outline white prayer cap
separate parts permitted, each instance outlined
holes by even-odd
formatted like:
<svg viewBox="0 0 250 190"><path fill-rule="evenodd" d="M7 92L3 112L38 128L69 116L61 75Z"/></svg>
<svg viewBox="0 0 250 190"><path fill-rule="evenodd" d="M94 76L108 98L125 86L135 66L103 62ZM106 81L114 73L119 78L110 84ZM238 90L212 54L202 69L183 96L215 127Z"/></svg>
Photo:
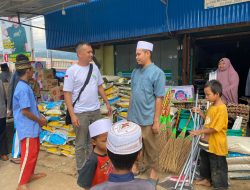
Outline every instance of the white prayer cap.
<svg viewBox="0 0 250 190"><path fill-rule="evenodd" d="M134 153L142 149L142 135L140 126L132 122L126 121L125 119L114 124L113 125L108 133L107 144L107 149L114 154L125 155Z"/></svg>
<svg viewBox="0 0 250 190"><path fill-rule="evenodd" d="M153 44L149 42L143 41L138 41L137 46L136 50L137 49L141 49L148 50L152 52L153 50Z"/></svg>
<svg viewBox="0 0 250 190"><path fill-rule="evenodd" d="M89 125L89 130L90 136L91 138L107 132L109 131L112 126L112 123L110 119L104 118L102 119L100 119L96 121Z"/></svg>

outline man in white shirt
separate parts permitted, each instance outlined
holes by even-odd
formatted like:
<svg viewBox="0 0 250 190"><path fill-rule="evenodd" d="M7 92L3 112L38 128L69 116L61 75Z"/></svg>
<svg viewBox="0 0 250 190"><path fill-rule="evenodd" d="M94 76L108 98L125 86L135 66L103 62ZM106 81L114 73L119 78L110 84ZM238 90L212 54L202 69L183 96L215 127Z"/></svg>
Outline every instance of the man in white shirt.
<svg viewBox="0 0 250 190"><path fill-rule="evenodd" d="M74 65L67 69L64 81L64 94L65 102L67 106L71 119L72 123L75 128L76 134L76 157L77 169L78 171L82 168L87 157L89 153L89 133L88 128L89 124L101 118L100 109L100 103L98 99L98 93L100 94L107 106L110 115L112 113L112 109L109 103L102 87L103 81L101 74L99 70L95 64L93 64L93 70L89 82L82 93L79 99L73 108L73 103L77 98L82 87L87 77L92 59L93 59L93 51L91 45L87 43L79 43L76 48L76 52L78 57L78 63Z"/></svg>

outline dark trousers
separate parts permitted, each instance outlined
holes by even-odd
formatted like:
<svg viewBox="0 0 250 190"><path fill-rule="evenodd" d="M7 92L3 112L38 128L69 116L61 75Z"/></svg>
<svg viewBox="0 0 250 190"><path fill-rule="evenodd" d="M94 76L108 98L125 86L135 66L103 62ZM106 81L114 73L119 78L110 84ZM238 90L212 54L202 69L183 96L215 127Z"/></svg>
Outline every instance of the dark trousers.
<svg viewBox="0 0 250 190"><path fill-rule="evenodd" d="M8 147L6 128L6 118L0 118L0 155L7 155L8 153Z"/></svg>
<svg viewBox="0 0 250 190"><path fill-rule="evenodd" d="M226 158L226 156L220 156L204 151L206 150L201 150L200 155L201 160L200 165L200 172L201 178L204 178L212 181L212 184L214 188L228 188L228 168Z"/></svg>

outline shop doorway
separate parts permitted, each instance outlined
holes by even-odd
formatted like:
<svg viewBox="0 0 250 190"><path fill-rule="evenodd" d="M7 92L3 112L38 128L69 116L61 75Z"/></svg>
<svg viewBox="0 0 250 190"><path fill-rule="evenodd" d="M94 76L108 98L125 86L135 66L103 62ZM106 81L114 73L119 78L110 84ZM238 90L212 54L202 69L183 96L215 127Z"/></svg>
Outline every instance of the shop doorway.
<svg viewBox="0 0 250 190"><path fill-rule="evenodd" d="M212 37L196 38L194 45L194 52L195 71L197 74L201 73L207 77L207 73L212 70L216 70L218 62L221 58L226 57L230 59L233 66L239 75L240 79L239 88L238 93L240 98L245 95L246 81L250 65L250 34L242 36L240 35L236 36L220 37Z"/></svg>

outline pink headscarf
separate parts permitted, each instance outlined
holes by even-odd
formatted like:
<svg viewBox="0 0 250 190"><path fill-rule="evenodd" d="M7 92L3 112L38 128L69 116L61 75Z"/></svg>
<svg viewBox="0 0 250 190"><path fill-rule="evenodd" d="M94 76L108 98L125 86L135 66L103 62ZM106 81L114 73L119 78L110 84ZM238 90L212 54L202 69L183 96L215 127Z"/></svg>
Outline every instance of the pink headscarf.
<svg viewBox="0 0 250 190"><path fill-rule="evenodd" d="M222 97L223 101L227 104L229 103L233 103L238 104L238 91L239 81L239 77L237 73L233 67L229 59L227 58L223 58L219 61L223 60L225 64L225 69L222 71L218 69L217 70L217 79L222 85Z"/></svg>

